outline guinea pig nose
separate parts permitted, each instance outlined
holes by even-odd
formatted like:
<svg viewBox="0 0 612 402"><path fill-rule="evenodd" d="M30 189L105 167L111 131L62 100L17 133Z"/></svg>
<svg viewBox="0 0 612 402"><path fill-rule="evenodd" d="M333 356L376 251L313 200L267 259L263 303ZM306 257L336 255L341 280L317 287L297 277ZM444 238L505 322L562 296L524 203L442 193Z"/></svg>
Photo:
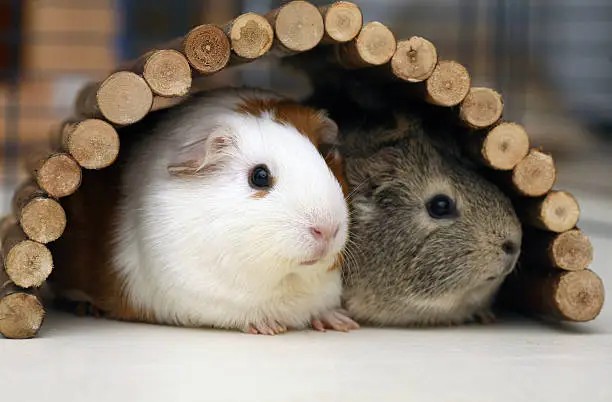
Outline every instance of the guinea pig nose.
<svg viewBox="0 0 612 402"><path fill-rule="evenodd" d="M331 226L327 226L319 225L317 226L310 227L310 231L313 237L318 240L328 240L336 236L339 230L339 225Z"/></svg>
<svg viewBox="0 0 612 402"><path fill-rule="evenodd" d="M310 229L312 236L318 239L323 237L323 235L320 229L316 227L311 227Z"/></svg>
<svg viewBox="0 0 612 402"><path fill-rule="evenodd" d="M513 255L519 252L519 246L514 242L510 240L506 240L502 245L502 248L505 253L509 255Z"/></svg>

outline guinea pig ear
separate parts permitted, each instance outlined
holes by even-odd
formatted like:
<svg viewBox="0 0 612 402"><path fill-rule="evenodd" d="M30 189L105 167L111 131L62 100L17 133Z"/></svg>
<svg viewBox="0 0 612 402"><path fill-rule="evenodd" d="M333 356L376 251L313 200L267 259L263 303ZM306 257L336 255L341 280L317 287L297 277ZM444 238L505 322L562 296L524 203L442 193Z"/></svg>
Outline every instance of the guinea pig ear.
<svg viewBox="0 0 612 402"><path fill-rule="evenodd" d="M322 111L319 115L320 123L318 130L319 142L320 145L337 145L338 141L339 133L339 129L337 123L328 116L326 112Z"/></svg>
<svg viewBox="0 0 612 402"><path fill-rule="evenodd" d="M184 144L179 149L170 162L167 167L169 173L173 176L185 177L204 176L209 173L218 169L229 148L235 146L235 140L229 129L222 127L213 127L208 135Z"/></svg>
<svg viewBox="0 0 612 402"><path fill-rule="evenodd" d="M337 124L332 119L328 117L326 113L323 110L319 115L320 124L317 130L318 140L318 150L328 162L339 159L339 153L338 149L339 143L339 129Z"/></svg>

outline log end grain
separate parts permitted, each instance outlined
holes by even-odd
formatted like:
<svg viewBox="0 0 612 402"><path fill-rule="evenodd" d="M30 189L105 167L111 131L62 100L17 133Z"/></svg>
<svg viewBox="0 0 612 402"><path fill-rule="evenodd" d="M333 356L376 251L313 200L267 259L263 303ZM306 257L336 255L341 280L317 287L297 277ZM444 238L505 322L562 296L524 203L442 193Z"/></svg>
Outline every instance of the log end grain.
<svg viewBox="0 0 612 402"><path fill-rule="evenodd" d="M232 21L228 34L231 42L231 46L235 54L246 59L254 59L262 56L268 52L273 44L274 36L274 31L267 19L260 15L255 13L246 13L241 15Z"/></svg>
<svg viewBox="0 0 612 402"><path fill-rule="evenodd" d="M155 51L148 57L143 69L143 77L150 87L154 94L169 97L186 95L191 87L192 82L191 69L188 61L181 53L175 50L168 49Z"/></svg>
<svg viewBox="0 0 612 402"><path fill-rule="evenodd" d="M52 197L59 198L73 194L80 186L82 174L80 166L73 158L66 154L54 154L46 159L37 170L34 175L39 186Z"/></svg>
<svg viewBox="0 0 612 402"><path fill-rule="evenodd" d="M512 173L512 186L521 194L528 197L534 197L543 196L551 190L556 180L556 171L552 156L536 150L532 149L525 158L518 163Z"/></svg>
<svg viewBox="0 0 612 402"><path fill-rule="evenodd" d="M65 128L63 144L64 142L64 147L83 168L90 169L100 169L111 165L117 158L119 151L120 142L118 134L114 127L105 121L97 119L88 119Z"/></svg>
<svg viewBox="0 0 612 402"><path fill-rule="evenodd" d="M394 75L403 80L410 82L421 82L429 78L433 72L438 60L437 49L431 42L424 38L415 36L408 39L397 42L397 48L391 60L391 67Z"/></svg>
<svg viewBox="0 0 612 402"><path fill-rule="evenodd" d="M6 273L15 284L23 288L38 287L45 281L50 274L53 268L53 260L49 249L42 244L29 240L24 240L14 245L7 253L4 261Z"/></svg>
<svg viewBox="0 0 612 402"><path fill-rule="evenodd" d="M212 74L217 72L224 68L228 63L231 55L231 47L229 39L222 29L213 25L205 24L193 28L186 36L183 43L184 52L190 64L194 69L203 74Z"/></svg>
<svg viewBox="0 0 612 402"><path fill-rule="evenodd" d="M338 1L326 7L324 13L324 20L325 34L332 42L339 43L347 42L355 38L359 33L363 24L363 17L360 8L354 3L343 1Z"/></svg>
<svg viewBox="0 0 612 402"><path fill-rule="evenodd" d="M593 257L593 247L588 237L579 230L570 230L560 234L552 241L549 250L550 258L558 268L569 271L579 271L585 269L591 264Z"/></svg>
<svg viewBox="0 0 612 402"><path fill-rule="evenodd" d="M469 91L471 83L471 78L466 68L458 62L450 60L441 60L437 65L431 75L426 82L426 99L428 102L436 105L449 107L457 105L463 101L467 95Z"/></svg>
<svg viewBox="0 0 612 402"><path fill-rule="evenodd" d="M37 297L31 294L23 292L16 292L7 295L0 299L0 333L10 339L25 339L35 337L44 321L45 311Z"/></svg>
<svg viewBox="0 0 612 402"><path fill-rule="evenodd" d="M373 66L381 65L390 61L396 51L397 43L394 35L388 27L376 20L365 25L362 29L355 41L357 51L361 59L366 63Z"/></svg>
<svg viewBox="0 0 612 402"><path fill-rule="evenodd" d="M476 129L485 128L494 124L501 118L503 110L503 104L501 95L495 91L488 88L475 87L470 89L467 95L460 105L459 115L462 120L469 126Z"/></svg>
<svg viewBox="0 0 612 402"><path fill-rule="evenodd" d="M563 191L550 191L541 202L537 219L539 226L546 230L559 233L569 230L575 227L580 217L580 210L578 202L569 192Z"/></svg>
<svg viewBox="0 0 612 402"><path fill-rule="evenodd" d="M565 272L553 278L552 288L551 301L563 318L570 321L579 322L586 322L595 319L600 312L603 306L605 297L605 292L602 280L592 271L587 269L581 271Z"/></svg>
<svg viewBox="0 0 612 402"><path fill-rule="evenodd" d="M61 236L65 229L66 225L66 215L64 210L60 204L55 200L48 198L39 197L33 199L22 208L19 214L19 222L25 234L32 240L45 244L56 240Z"/></svg>
<svg viewBox="0 0 612 402"><path fill-rule="evenodd" d="M529 138L525 130L518 124L505 122L497 126L489 131L481 144L480 151L481 160L490 167L497 170L511 170L522 160L526 157L529 151Z"/></svg>
<svg viewBox="0 0 612 402"><path fill-rule="evenodd" d="M276 16L274 23L274 28L278 41L286 48L294 52L303 52L312 49L319 44L323 37L324 33L324 24L322 16L318 8L309 2L297 0L287 3L280 7Z"/></svg>
<svg viewBox="0 0 612 402"><path fill-rule="evenodd" d="M126 71L120 71L110 75L107 79L102 82L96 94L98 108L101 114L109 121L118 125L126 125L135 123L141 120L150 111L153 100L153 93L144 79L140 76L134 73Z"/></svg>

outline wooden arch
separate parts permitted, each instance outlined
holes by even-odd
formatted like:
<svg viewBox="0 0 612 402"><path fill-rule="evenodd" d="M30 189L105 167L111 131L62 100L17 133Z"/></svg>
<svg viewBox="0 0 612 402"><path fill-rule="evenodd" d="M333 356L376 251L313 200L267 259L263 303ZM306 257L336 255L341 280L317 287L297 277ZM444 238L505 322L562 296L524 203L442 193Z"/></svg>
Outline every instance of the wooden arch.
<svg viewBox="0 0 612 402"><path fill-rule="evenodd" d="M118 155L120 142L117 128L139 122L151 111L172 107L197 90L197 81L226 68L252 62L262 57L290 57L322 46L338 66L349 69L377 68L387 80L409 83L425 102L457 111L460 121L471 129L465 140L472 158L495 173L498 183L521 199L517 212L526 229L521 263L530 267L514 279L510 305L527 314L558 320L581 322L595 319L603 307L604 291L602 280L589 268L594 250L589 240L576 226L580 213L578 202L569 192L555 189L556 171L552 156L532 147L522 125L503 120L503 98L492 88L472 87L469 72L458 61L441 59L433 43L417 35L400 41L386 25L376 21L364 23L360 7L342 0L319 8L303 0L294 0L266 14L245 13L223 25L206 24L195 27L184 36L148 52L135 61L119 67L104 80L85 86L76 99L74 117L67 119L55 133L55 149L28 158L27 167L32 177L15 192L12 215L5 217L0 226L3 265L0 269L0 333L9 338L34 338L43 322L45 310L38 292L53 269L53 257L47 245L62 236L68 222L60 199L75 193L81 184L83 169L102 169L113 164Z"/></svg>

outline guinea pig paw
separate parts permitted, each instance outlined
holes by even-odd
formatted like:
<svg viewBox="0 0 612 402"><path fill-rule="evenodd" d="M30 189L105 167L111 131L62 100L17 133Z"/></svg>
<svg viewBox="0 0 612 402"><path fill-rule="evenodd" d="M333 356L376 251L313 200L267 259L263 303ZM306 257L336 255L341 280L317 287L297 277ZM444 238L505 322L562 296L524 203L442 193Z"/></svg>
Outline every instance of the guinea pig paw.
<svg viewBox="0 0 612 402"><path fill-rule="evenodd" d="M275 335L287 332L288 328L285 326L274 320L255 324L249 324L248 328L247 328L246 332L250 334L271 335Z"/></svg>
<svg viewBox="0 0 612 402"><path fill-rule="evenodd" d="M313 329L324 332L328 329L332 329L338 331L347 332L350 330L359 328L359 324L350 318L344 310L338 309L336 310L332 310L324 314L320 317L312 319L311 322Z"/></svg>
<svg viewBox="0 0 612 402"><path fill-rule="evenodd" d="M487 310L483 310L476 313L475 314L473 318L475 322L476 322L483 325L487 325L494 324L497 320L497 318L494 312L488 309Z"/></svg>

